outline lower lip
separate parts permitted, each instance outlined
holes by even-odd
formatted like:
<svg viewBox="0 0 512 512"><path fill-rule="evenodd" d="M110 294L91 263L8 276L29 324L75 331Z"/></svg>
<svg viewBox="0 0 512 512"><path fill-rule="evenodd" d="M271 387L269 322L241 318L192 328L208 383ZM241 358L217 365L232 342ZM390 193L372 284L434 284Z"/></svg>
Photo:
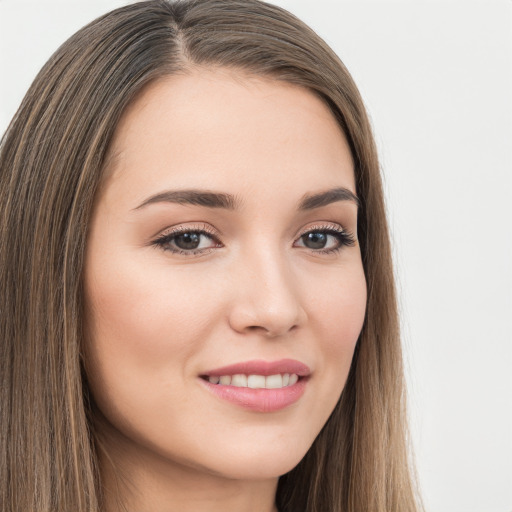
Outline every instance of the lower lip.
<svg viewBox="0 0 512 512"><path fill-rule="evenodd" d="M276 389L267 389L263 388L257 389L242 387L229 386L218 384L213 384L203 379L200 379L207 389L220 398L243 408L253 411L266 413L279 411L293 404L299 400L304 393L307 380L306 378L300 378L294 385Z"/></svg>

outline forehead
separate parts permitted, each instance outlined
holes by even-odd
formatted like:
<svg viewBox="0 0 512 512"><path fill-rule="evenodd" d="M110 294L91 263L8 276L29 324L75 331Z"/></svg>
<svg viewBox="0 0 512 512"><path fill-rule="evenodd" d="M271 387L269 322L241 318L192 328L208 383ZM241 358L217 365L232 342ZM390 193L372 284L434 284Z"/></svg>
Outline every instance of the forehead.
<svg viewBox="0 0 512 512"><path fill-rule="evenodd" d="M352 157L342 130L325 102L309 90L292 84L224 69L194 69L184 74L167 77L149 85L127 109L116 130L111 150L113 156L109 182L127 185L127 194L137 195L137 191L154 187L203 187L231 189L236 193L250 192L257 183L259 187L292 189L294 179L305 187L315 188L341 185L355 192Z"/></svg>

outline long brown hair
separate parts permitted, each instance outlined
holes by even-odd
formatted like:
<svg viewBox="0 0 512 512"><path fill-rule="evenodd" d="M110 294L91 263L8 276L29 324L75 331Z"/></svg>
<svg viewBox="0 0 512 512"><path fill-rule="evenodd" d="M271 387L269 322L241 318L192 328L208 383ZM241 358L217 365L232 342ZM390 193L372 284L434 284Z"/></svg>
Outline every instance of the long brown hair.
<svg viewBox="0 0 512 512"><path fill-rule="evenodd" d="M88 512L102 510L101 478L90 397L83 367L82 273L88 226L94 199L106 166L110 141L124 109L147 84L162 77L185 71L191 65L228 67L302 86L314 92L327 103L347 137L354 158L357 193L361 201L357 223L368 290L367 313L344 392L332 415L303 460L279 481L276 503L282 512L410 512L419 510L408 455L402 362L391 256L378 160L371 129L360 95L346 68L332 50L308 27L285 10L256 0L157 0L136 3L110 12L79 31L59 48L37 76L3 138L0 147L0 507L2 512Z"/></svg>

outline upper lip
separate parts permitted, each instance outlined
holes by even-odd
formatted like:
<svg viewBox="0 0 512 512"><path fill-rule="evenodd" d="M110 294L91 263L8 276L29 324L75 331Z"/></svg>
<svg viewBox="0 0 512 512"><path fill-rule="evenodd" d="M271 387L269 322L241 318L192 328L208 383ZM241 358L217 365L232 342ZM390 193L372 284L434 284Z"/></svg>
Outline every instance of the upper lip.
<svg viewBox="0 0 512 512"><path fill-rule="evenodd" d="M205 376L219 376L240 374L251 375L258 375L267 376L279 374L296 374L301 377L308 376L311 372L310 368L305 364L293 359L282 359L276 361L254 360L247 361L209 370L202 374Z"/></svg>

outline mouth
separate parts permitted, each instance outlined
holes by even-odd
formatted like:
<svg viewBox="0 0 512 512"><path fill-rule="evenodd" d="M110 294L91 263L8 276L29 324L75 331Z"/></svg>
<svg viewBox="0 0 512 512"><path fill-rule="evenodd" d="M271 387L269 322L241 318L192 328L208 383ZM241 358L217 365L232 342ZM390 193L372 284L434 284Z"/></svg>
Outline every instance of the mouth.
<svg viewBox="0 0 512 512"><path fill-rule="evenodd" d="M227 375L218 376L216 375L200 377L215 385L220 385L254 389L280 389L291 386L295 384L304 377L300 377L294 373L293 374L286 373L282 374L276 374L267 376L254 374L247 375L243 374Z"/></svg>
<svg viewBox="0 0 512 512"><path fill-rule="evenodd" d="M257 360L240 363L211 370L199 376L201 381L206 388L217 397L234 405L257 412L275 412L283 409L298 401L304 392L311 373L309 367L295 360L285 359L280 361L270 362Z"/></svg>

